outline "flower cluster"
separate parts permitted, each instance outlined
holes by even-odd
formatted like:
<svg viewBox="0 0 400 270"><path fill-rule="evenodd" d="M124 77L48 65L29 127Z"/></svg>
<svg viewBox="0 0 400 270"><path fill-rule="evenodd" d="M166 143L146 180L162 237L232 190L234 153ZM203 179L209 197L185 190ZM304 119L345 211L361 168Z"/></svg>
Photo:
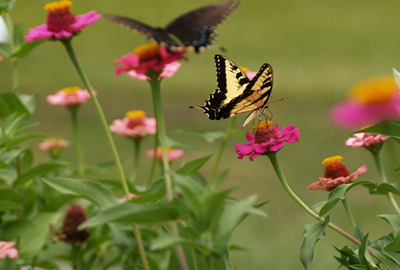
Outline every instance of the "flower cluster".
<svg viewBox="0 0 400 270"><path fill-rule="evenodd" d="M126 113L126 117L124 119L120 119L114 120L110 127L110 131L124 136L129 137L136 139L143 139L146 135L151 134L151 135L156 133L156 122L155 118L146 118L144 111L138 110L133 110Z"/></svg>
<svg viewBox="0 0 400 270"><path fill-rule="evenodd" d="M90 99L90 95L88 91L85 89L80 89L82 88L75 86L77 87L70 87L64 88L55 93L57 94L47 96L46 100L52 105L74 106L79 104L84 103L89 99Z"/></svg>

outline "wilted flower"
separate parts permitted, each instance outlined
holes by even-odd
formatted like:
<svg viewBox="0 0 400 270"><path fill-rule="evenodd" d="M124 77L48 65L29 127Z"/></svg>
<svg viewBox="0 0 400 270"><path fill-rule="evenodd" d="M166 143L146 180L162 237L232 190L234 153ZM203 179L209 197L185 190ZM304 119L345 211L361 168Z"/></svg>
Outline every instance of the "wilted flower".
<svg viewBox="0 0 400 270"><path fill-rule="evenodd" d="M8 257L12 259L17 258L19 253L17 249L13 248L13 247L15 244L15 242L10 242L0 241L0 258L3 259L7 257Z"/></svg>
<svg viewBox="0 0 400 270"><path fill-rule="evenodd" d="M88 91L85 89L81 89L80 87L74 86L76 87L68 87L58 91L56 94L47 96L46 100L52 105L56 105L73 106L83 103L85 103L89 98L90 100L90 95ZM96 94L96 92L93 93Z"/></svg>
<svg viewBox="0 0 400 270"><path fill-rule="evenodd" d="M167 153L168 161L170 162L173 160L180 158L184 153L184 151L180 149L173 149L170 147L167 148ZM163 152L161 147L159 147L157 148L157 152L156 154L158 159L162 160L163 158ZM154 149L152 149L147 151L147 156L151 158L155 157L154 156Z"/></svg>
<svg viewBox="0 0 400 270"><path fill-rule="evenodd" d="M48 11L46 23L42 25L29 29L25 38L29 42L36 40L45 39L49 38L53 40L68 39L75 35L79 33L81 29L96 22L101 17L96 11L92 11L82 15L75 15L68 9L72 4L72 2L68 0L62 0L54 2L45 5L45 10Z"/></svg>
<svg viewBox="0 0 400 270"><path fill-rule="evenodd" d="M294 125L289 125L285 127L280 131L277 123L274 128L272 125L272 121L268 120L268 123L265 121L253 126L254 136L248 131L246 137L250 143L242 145L235 145L235 150L239 155L238 159L243 159L244 156L249 156L250 162L256 157L260 155L267 154L270 152L275 152L283 147L283 142L293 143L298 141L299 137L301 134L297 128L294 128Z"/></svg>
<svg viewBox="0 0 400 270"><path fill-rule="evenodd" d="M337 124L346 127L358 127L392 118L399 117L400 99L400 92L393 76L380 76L365 81L358 84L351 90L351 94L349 99L335 106L332 110L332 119Z"/></svg>
<svg viewBox="0 0 400 270"><path fill-rule="evenodd" d="M135 139L139 139L143 138L148 134L156 134L156 122L155 118L146 118L144 111L138 110L133 110L126 113L126 117L123 119L118 119L113 121L112 125L110 125L110 131L127 137L131 137Z"/></svg>
<svg viewBox="0 0 400 270"><path fill-rule="evenodd" d="M172 52L168 52L166 48L161 46L157 43L150 43L141 46L134 49L134 53L130 53L122 57L122 59L118 59L113 63L118 66L114 72L118 75L125 71L129 76L143 80L149 80L148 72L155 72L160 73L159 80L163 77L172 77L179 68L181 64L177 61L181 59L186 59L183 54L187 52L183 49L177 50L173 50Z"/></svg>
<svg viewBox="0 0 400 270"><path fill-rule="evenodd" d="M343 184L347 184L352 182L358 178L359 174L367 172L367 166L365 165L361 167L355 172L351 174L349 172L343 163L339 161L344 157L338 156L332 156L334 157L327 158L321 163L326 165L324 173L324 177L320 177L318 181L311 184L307 189L316 190L323 190L330 191Z"/></svg>

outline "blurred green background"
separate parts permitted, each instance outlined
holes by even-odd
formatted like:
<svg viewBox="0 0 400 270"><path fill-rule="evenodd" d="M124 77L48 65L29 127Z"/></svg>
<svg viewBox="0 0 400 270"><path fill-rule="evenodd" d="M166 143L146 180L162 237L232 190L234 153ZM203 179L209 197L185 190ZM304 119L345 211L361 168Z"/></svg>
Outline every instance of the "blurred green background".
<svg viewBox="0 0 400 270"><path fill-rule="evenodd" d="M202 150L196 151L186 150L184 158L190 160L209 154L216 155L219 143L209 144L197 138L175 132L180 129L217 131L226 129L229 120L211 121L199 110L189 110L189 105L201 105L216 87L213 55L217 53L225 55L240 65L255 71L266 61L274 67L273 100L284 100L270 105L274 120L282 127L293 123L302 133L299 143L285 145L278 155L281 166L293 190L310 206L327 198L327 192L306 190L307 186L323 175L322 159L335 155L343 155L343 161L351 172L366 163L371 170L360 179L378 181L372 158L366 150L345 147L344 142L350 131L336 127L330 121L329 110L336 103L346 98L349 88L361 80L377 75L390 74L392 67L400 68L400 41L398 17L399 1L335 1L313 0L304 1L276 0L267 1L244 0L241 5L218 30L217 44L227 50L223 53L216 47L199 54L189 53L189 58L173 78L163 80L161 85L164 110L169 136ZM247 252L233 252L231 256L236 269L303 269L298 256L304 224L316 222L285 194L267 158L260 157L251 162L247 158L238 161L233 145L246 143L245 138L232 136L228 144L219 171L231 170L223 186L241 185L233 194L238 199L257 193L259 201L272 200L263 209L269 214L269 218L250 217L241 225L233 236L232 243L248 248ZM72 42L78 57L96 91L108 121L123 117L126 111L134 109L146 110L148 116L153 117L151 93L148 83L130 78L126 75L115 76L113 61L147 41L142 35L103 19L86 29ZM60 42L48 42L41 45L20 62L20 93L37 94L37 111L32 120L41 124L34 129L52 136L62 137L72 141L70 118L65 108L50 106L45 100L46 96L68 86L83 86ZM150 24L163 26L180 14L213 2L209 1L161 0L125 0L103 1L75 1L71 9L77 15L96 9L100 14L114 13L138 19ZM365 188L357 187L350 192L348 200L361 229L366 233L370 230L373 240L390 231L390 227L375 215L394 212L386 198L370 196ZM85 163L91 165L113 160L112 154L93 105L89 102L80 109L80 123ZM341 247L349 242L332 230L328 230L326 238L318 243L311 269L336 269L337 264L333 257L338 255L331 244ZM11 14L13 22L24 22L27 29L45 22L44 0L20 0ZM383 158L391 182L398 180L393 172L397 165L392 159L398 156L397 145L389 141L384 147ZM128 175L131 171L132 145L126 138L114 136L121 158L127 161L124 167ZM351 226L340 204L331 213L333 222L351 232ZM153 139L144 141L142 152L143 156L140 183L145 183L150 162L144 151L151 148ZM3 86L11 87L10 61L2 61L0 65L0 81ZM75 154L72 147L64 151L63 158L74 163ZM36 163L49 159L46 154L36 150ZM244 115L237 118L236 126L245 133L251 127L241 127ZM206 177L210 174L214 158L201 171ZM115 170L102 177L118 177Z"/></svg>

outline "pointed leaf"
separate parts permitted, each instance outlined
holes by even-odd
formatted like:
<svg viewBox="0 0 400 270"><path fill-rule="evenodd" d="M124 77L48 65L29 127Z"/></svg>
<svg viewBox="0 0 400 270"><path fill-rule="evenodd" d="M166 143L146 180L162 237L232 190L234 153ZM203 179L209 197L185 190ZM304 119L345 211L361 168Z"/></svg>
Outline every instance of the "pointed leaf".
<svg viewBox="0 0 400 270"><path fill-rule="evenodd" d="M202 252L207 255L210 254L220 254L220 252L211 248L207 246L202 243L199 243L195 241L192 241L186 238L181 237L177 237L170 234L163 234L158 237L152 242L151 249L154 250L165 249L165 248L177 245L183 245L196 248Z"/></svg>
<svg viewBox="0 0 400 270"><path fill-rule="evenodd" d="M384 220L389 223L389 224L392 228L393 232L393 235L397 235L399 233L400 229L400 216L398 215L390 215L387 214L383 215L377 215Z"/></svg>
<svg viewBox="0 0 400 270"><path fill-rule="evenodd" d="M358 131L354 133L362 132L365 133L371 133L380 134L393 137L394 138L400 139L400 121L398 120L388 120L390 121L385 121L372 126Z"/></svg>
<svg viewBox="0 0 400 270"><path fill-rule="evenodd" d="M25 183L31 179L36 176L40 176L47 173L60 168L67 167L68 163L57 161L52 161L48 162L42 163L32 168L25 172L19 177L18 177L14 183L14 186L20 185Z"/></svg>
<svg viewBox="0 0 400 270"><path fill-rule="evenodd" d="M176 171L178 173L184 175L189 175L196 172L210 159L212 155L208 155L208 156L203 157L189 162L184 165Z"/></svg>

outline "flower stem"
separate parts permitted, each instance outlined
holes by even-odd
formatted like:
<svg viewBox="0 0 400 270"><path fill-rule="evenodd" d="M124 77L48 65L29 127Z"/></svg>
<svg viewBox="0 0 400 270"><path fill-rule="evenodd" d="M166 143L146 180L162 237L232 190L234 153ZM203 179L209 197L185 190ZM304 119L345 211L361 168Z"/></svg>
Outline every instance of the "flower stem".
<svg viewBox="0 0 400 270"><path fill-rule="evenodd" d="M139 161L140 161L139 157L140 151L140 147L141 139L133 139L134 146L133 149L134 153L133 158L133 171L131 175L130 180L132 184L134 183L138 174L139 166Z"/></svg>
<svg viewBox="0 0 400 270"><path fill-rule="evenodd" d="M383 166L379 153L375 154L373 154L374 160L379 174L380 178L383 183L388 183L383 167ZM391 192L390 191L387 195L392 205L398 214L400 215L400 209Z"/></svg>
<svg viewBox="0 0 400 270"><path fill-rule="evenodd" d="M129 198L130 192L127 183L117 151L106 120L105 116L99 103L95 95L87 77L82 68L78 60L72 47L70 38L65 40L61 40L67 51L69 56L81 79L89 93L101 120L108 139L112 149L117 167L120 174L122 184L125 194Z"/></svg>
<svg viewBox="0 0 400 270"><path fill-rule="evenodd" d="M291 189L287 182L279 165L278 161L276 157L276 152L269 152L268 156L279 179L286 192L309 214L320 222L324 224L325 219L317 214L306 205ZM361 242L351 235L336 225L329 221L328 226L329 227L342 235L347 238L354 243L360 246ZM373 256L379 260L378 255L372 251L373 250L368 249L369 253Z"/></svg>
<svg viewBox="0 0 400 270"><path fill-rule="evenodd" d="M354 229L356 226L356 224L350 208L347 201L347 198L344 198L342 201L344 207L348 216L353 227Z"/></svg>
<svg viewBox="0 0 400 270"><path fill-rule="evenodd" d="M154 153L155 153L153 158L150 172L148 181L147 190L149 190L153 181L155 170L157 163L157 154L156 156L157 149L159 145L158 135L158 131L157 129L154 139L155 137L154 146Z"/></svg>
<svg viewBox="0 0 400 270"><path fill-rule="evenodd" d="M143 244L143 243L138 226L138 225L134 223L133 225L133 229L140 255L141 256L144 267L145 270L150 270L150 269L146 256L145 250Z"/></svg>
<svg viewBox="0 0 400 270"><path fill-rule="evenodd" d="M80 246L73 244L72 245L72 269L74 270L78 270L79 268L78 264L79 260L80 248Z"/></svg>
<svg viewBox="0 0 400 270"><path fill-rule="evenodd" d="M222 142L220 148L215 162L211 173L210 178L207 184L206 189L207 191L209 187L210 187L214 180L216 172L218 167L224 150L226 146L226 144L229 138L233 128L235 124L236 117L232 117L229 125L223 138L222 137Z"/></svg>
<svg viewBox="0 0 400 270"><path fill-rule="evenodd" d="M77 112L79 107L79 105L74 105L76 106L67 106L71 113L74 141L77 158L78 168L78 174L79 176L83 176L84 172L84 164L82 151L81 146L79 131L78 122Z"/></svg>

